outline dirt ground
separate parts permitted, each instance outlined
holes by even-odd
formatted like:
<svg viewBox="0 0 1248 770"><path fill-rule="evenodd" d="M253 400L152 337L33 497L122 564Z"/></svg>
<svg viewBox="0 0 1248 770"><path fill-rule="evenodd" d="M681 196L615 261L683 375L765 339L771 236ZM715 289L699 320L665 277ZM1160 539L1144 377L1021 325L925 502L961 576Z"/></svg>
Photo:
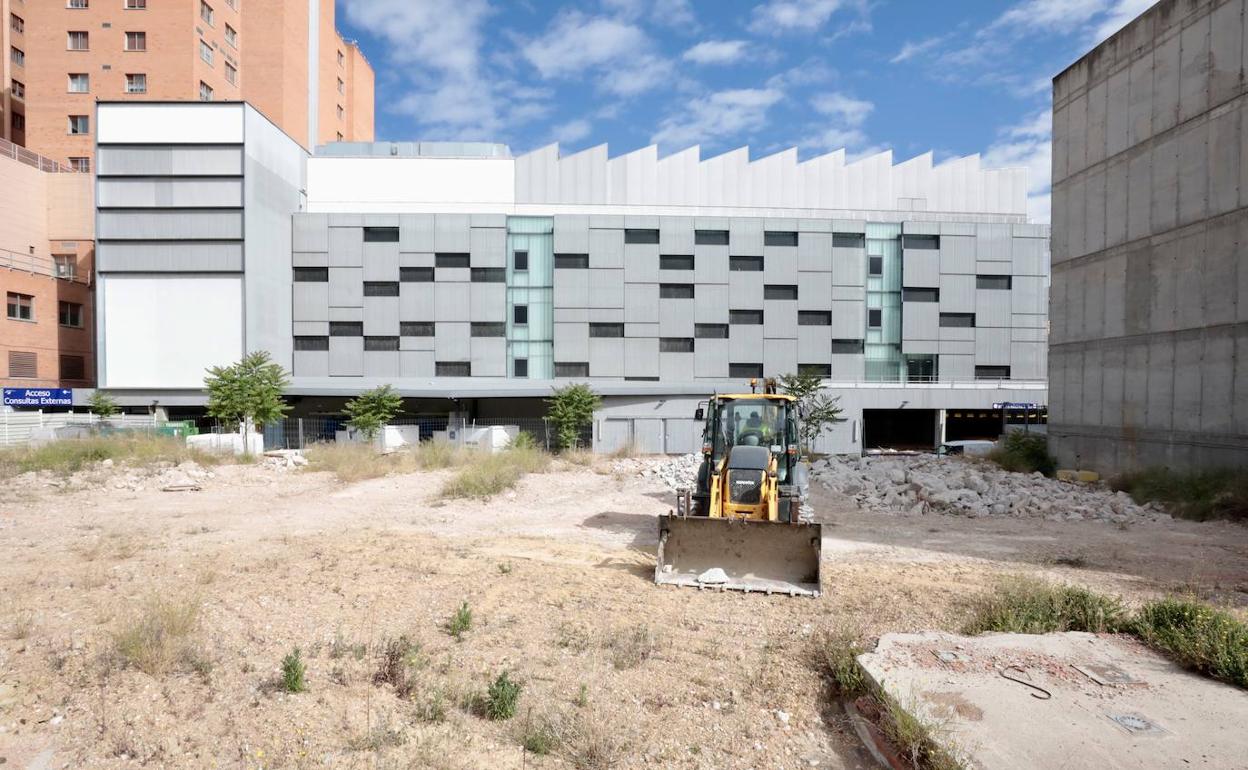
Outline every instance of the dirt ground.
<svg viewBox="0 0 1248 770"><path fill-rule="evenodd" d="M489 502L441 502L436 496L447 470L343 484L327 474L225 465L197 492L129 491L106 482L78 491L12 482L0 487L0 760L7 767L438 768L519 767L869 768L829 699L817 661L818 637L828 627L850 622L870 633L958 627L966 598L1006 573L1035 572L1115 591L1131 599L1180 589L1241 606L1248 604L1248 526L1161 521L1120 527L1103 523L895 516L861 511L817 491L814 506L824 524L824 596L816 600L675 589L652 584L657 515L670 509L669 492L655 479L616 472L603 460L592 468L559 465ZM199 606L195 663L155 676L116 663L114 638L157 598ZM384 646L403 635L420 647L409 659L414 682L405 698L374 678ZM470 704L503 671L523 684L516 718L487 721ZM277 687L281 659L297 645L307 664L307 691L290 695ZM472 627L456 641L444 625L464 601L472 611ZM547 756L522 750L522 738L539 733L556 736Z"/></svg>

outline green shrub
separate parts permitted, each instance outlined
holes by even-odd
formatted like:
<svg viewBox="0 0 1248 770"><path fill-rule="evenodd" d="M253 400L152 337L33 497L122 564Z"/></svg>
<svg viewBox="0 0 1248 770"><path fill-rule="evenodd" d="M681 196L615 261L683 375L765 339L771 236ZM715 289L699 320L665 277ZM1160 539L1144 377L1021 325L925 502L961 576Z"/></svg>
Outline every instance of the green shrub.
<svg viewBox="0 0 1248 770"><path fill-rule="evenodd" d="M582 430L592 424L594 411L601 405L601 398L586 384L571 384L554 390L552 397L547 400L550 420L555 426L558 445L561 450L578 448Z"/></svg>
<svg viewBox="0 0 1248 770"><path fill-rule="evenodd" d="M390 385L386 384L362 393L345 404L345 411L349 417L348 424L351 428L358 431L371 442L390 420L402 410L402 398Z"/></svg>
<svg viewBox="0 0 1248 770"><path fill-rule="evenodd" d="M511 719L515 714L522 687L520 683L511 679L507 672L503 672L489 685L483 704L484 715L489 719L498 721Z"/></svg>
<svg viewBox="0 0 1248 770"><path fill-rule="evenodd" d="M1130 629L1144 642L1167 653L1179 664L1248 689L1248 625L1229 613L1194 600L1177 598L1166 598L1146 604L1137 612Z"/></svg>
<svg viewBox="0 0 1248 770"><path fill-rule="evenodd" d="M521 733L521 744L526 751L539 755L548 755L559 745L559 735L554 725L544 719L540 719L535 722L530 719Z"/></svg>
<svg viewBox="0 0 1248 770"><path fill-rule="evenodd" d="M470 629L472 624L472 613L467 602L465 600L448 621L446 627L447 633L454 637L457 641L462 639L462 635Z"/></svg>
<svg viewBox="0 0 1248 770"><path fill-rule="evenodd" d="M1161 503L1178 516L1199 521L1215 519L1248 520L1248 472L1244 469L1221 469L1182 471L1161 467L1152 467L1123 474L1111 480L1110 484L1114 489L1127 492L1139 504L1154 502Z"/></svg>
<svg viewBox="0 0 1248 770"><path fill-rule="evenodd" d="M1070 631L1081 631L1097 633L1116 632L1127 626L1126 609L1118 598L1101 595L1077 586L1054 584L1030 578L1010 578L972 602L972 617L963 630L969 635L990 631L1034 634Z"/></svg>
<svg viewBox="0 0 1248 770"><path fill-rule="evenodd" d="M478 455L472 463L464 467L444 485L441 494L444 498L469 498L486 499L513 487L528 473L544 471L549 465L550 457L545 452L535 449L509 449L495 453Z"/></svg>
<svg viewBox="0 0 1248 770"><path fill-rule="evenodd" d="M88 401L89 411L104 420L121 412L119 406L116 400L104 390L96 390Z"/></svg>
<svg viewBox="0 0 1248 770"><path fill-rule="evenodd" d="M1031 473L1038 471L1047 476L1053 476L1056 470L1056 459L1048 452L1047 437L1043 434L1018 431L1011 431L1004 436L999 446L988 455L989 459L996 463L1005 470L1014 472Z"/></svg>
<svg viewBox="0 0 1248 770"><path fill-rule="evenodd" d="M540 448L540 445L533 433L526 431L520 431L511 441L508 448L520 450L532 450Z"/></svg>
<svg viewBox="0 0 1248 770"><path fill-rule="evenodd" d="M300 649L296 647L283 658L281 665L281 683L284 690L289 693L297 693L304 692L306 688L305 679L306 666L302 659Z"/></svg>

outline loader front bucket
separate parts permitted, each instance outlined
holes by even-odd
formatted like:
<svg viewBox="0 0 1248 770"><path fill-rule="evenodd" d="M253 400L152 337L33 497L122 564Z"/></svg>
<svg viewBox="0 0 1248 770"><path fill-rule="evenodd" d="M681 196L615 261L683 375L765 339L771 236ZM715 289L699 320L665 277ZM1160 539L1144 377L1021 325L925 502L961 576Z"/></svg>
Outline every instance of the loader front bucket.
<svg viewBox="0 0 1248 770"><path fill-rule="evenodd" d="M661 584L819 597L820 586L821 525L817 523L786 523L719 518L660 515L655 582Z"/></svg>

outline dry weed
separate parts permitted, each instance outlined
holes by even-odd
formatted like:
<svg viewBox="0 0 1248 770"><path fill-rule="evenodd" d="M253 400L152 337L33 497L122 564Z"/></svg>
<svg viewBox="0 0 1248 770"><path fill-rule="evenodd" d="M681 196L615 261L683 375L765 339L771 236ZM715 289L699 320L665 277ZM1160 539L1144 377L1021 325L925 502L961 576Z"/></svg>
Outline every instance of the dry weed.
<svg viewBox="0 0 1248 770"><path fill-rule="evenodd" d="M113 651L120 662L153 676L158 676L172 670L181 669L202 670L207 658L195 638L199 628L199 616L200 604L197 598L156 596L148 600L142 610L128 621L113 637Z"/></svg>

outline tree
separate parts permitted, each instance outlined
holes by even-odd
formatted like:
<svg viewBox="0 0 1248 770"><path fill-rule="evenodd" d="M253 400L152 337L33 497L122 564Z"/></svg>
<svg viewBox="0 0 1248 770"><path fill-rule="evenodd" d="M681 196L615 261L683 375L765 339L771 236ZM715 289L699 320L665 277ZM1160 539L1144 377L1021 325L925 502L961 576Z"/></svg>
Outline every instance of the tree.
<svg viewBox="0 0 1248 770"><path fill-rule="evenodd" d="M394 390L391 385L387 384L360 394L346 403L345 410L350 417L348 424L351 428L361 432L370 442L377 434L402 408L402 398Z"/></svg>
<svg viewBox="0 0 1248 770"><path fill-rule="evenodd" d="M601 398L586 384L571 384L561 388L555 389L552 397L547 399L549 419L555 424L557 442L560 449L571 449L578 447L581 430L592 424L594 411L601 405Z"/></svg>
<svg viewBox="0 0 1248 770"><path fill-rule="evenodd" d="M209 367L204 386L208 392L207 414L222 420L242 423L244 453L248 451L248 438L256 426L262 426L282 418L290 408L283 400L282 392L288 383L287 374L281 366L271 360L268 352L260 351L245 355L238 363L225 367Z"/></svg>
<svg viewBox="0 0 1248 770"><path fill-rule="evenodd" d="M115 399L105 391L100 390L96 390L88 400L89 411L102 419L106 419L119 413L120 409Z"/></svg>
<svg viewBox="0 0 1248 770"><path fill-rule="evenodd" d="M830 426L845 421L841 416L842 410L839 406L839 397L831 397L824 393L821 378L816 374L800 372L782 375L778 378L783 390L797 399L797 409L799 420L799 443L804 453L809 453L814 441Z"/></svg>

